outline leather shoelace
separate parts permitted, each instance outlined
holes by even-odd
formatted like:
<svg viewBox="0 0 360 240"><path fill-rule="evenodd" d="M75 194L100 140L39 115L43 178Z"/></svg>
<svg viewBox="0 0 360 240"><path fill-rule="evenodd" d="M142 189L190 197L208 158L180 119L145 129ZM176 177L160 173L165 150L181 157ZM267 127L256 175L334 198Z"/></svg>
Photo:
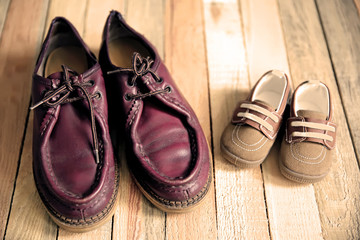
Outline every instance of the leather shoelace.
<svg viewBox="0 0 360 240"><path fill-rule="evenodd" d="M254 104L244 103L243 103L239 106L242 108L246 108L260 113L271 119L275 122L278 123L279 119L278 117L266 109ZM259 117L254 114L250 113L248 111L246 112L241 112L237 113L237 116L247 118L262 125L268 130L272 132L273 130L273 126L263 119Z"/></svg>
<svg viewBox="0 0 360 240"><path fill-rule="evenodd" d="M44 104L49 107L55 107L61 104L68 103L84 99L86 99L88 103L90 111L91 119L91 125L93 141L93 146L94 150L95 160L98 165L99 161L99 146L97 133L96 128L94 111L93 106L91 99L95 97L99 97L99 93L92 94L91 96L85 87L91 86L94 84L89 81L84 83L72 83L70 78L69 73L76 75L76 73L67 67L63 65L62 66L64 78L64 82L61 86L56 89L53 89L46 92L43 99L29 108L32 110ZM69 95L77 89L80 89L84 96L69 98Z"/></svg>
<svg viewBox="0 0 360 240"><path fill-rule="evenodd" d="M143 58L139 53L135 52L133 55L132 62L132 68L125 68L117 69L112 71L108 71L107 74L113 74L113 73L129 71L133 73L133 77L130 79L129 84L130 86L134 86L135 83L138 78L143 76L149 73L152 75L156 82L161 83L162 79L154 72L150 68L154 61L148 56L147 58ZM126 98L128 98L128 100L135 99L139 99L158 94L163 93L168 93L172 90L169 86L164 89L157 90L155 91L151 91L147 93L129 94L126 95Z"/></svg>
<svg viewBox="0 0 360 240"><path fill-rule="evenodd" d="M320 123L308 122L298 121L294 121L290 123L292 127L301 127L305 128L305 127L314 129L319 130L334 132L335 132L335 127ZM294 137L304 137L321 139L326 140L331 142L333 141L333 137L323 133L315 132L300 132L296 131L292 133L293 138Z"/></svg>

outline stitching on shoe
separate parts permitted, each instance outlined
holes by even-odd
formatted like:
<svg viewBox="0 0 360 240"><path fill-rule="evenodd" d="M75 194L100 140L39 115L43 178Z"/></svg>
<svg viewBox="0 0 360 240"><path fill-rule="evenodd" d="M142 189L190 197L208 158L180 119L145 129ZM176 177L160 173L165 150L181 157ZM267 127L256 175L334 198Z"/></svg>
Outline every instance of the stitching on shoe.
<svg viewBox="0 0 360 240"><path fill-rule="evenodd" d="M233 131L235 131L235 128L237 128L236 134L236 138L244 145L249 146L254 146L260 143L265 137L266 136L262 136L259 141L253 144L248 144L242 141L239 136L239 131L241 127L241 125L239 124L237 124Z"/></svg>
<svg viewBox="0 0 360 240"><path fill-rule="evenodd" d="M47 198L42 194L37 185L36 180L35 182L40 196L43 201L44 204L48 211L56 217L56 219L62 222L67 225L76 225L87 226L95 223L98 222L104 218L110 211L115 204L115 201L117 198L119 183L120 178L119 180L118 167L115 159L115 177L114 190L112 194L111 198L109 202L104 209L98 214L94 216L82 219L74 219L68 218L60 214L54 209L51 206L48 202ZM54 200L67 207L70 207L66 205L65 205L57 199L55 197ZM87 209L92 208L95 204L90 207L83 209L83 210ZM73 210L82 210L80 209L70 208ZM77 204L80 205L84 205L82 204Z"/></svg>
<svg viewBox="0 0 360 240"><path fill-rule="evenodd" d="M322 159L320 161L316 162L308 162L300 159L295 156L293 151L292 146L295 143L291 143L290 146L291 154L293 158L303 163L313 165L320 164L324 160L327 153L325 150L325 152Z"/></svg>
<svg viewBox="0 0 360 240"><path fill-rule="evenodd" d="M234 135L235 129L234 127L232 134L232 142L237 146L247 151L256 151L262 148L268 140L266 137L266 140L261 144L263 145L261 145L257 148L256 149L252 149L246 148L240 145L234 141Z"/></svg>
<svg viewBox="0 0 360 240"><path fill-rule="evenodd" d="M231 159L236 162L235 165L237 165L237 163L244 165L253 165L255 161L255 165L258 162L264 161L267 156L266 155L263 159L259 159L254 161L249 161L241 158L237 156L231 152L221 143L221 147L224 148L220 150L224 151L222 150L226 151L223 153L228 156ZM259 164L261 164L260 162Z"/></svg>
<svg viewBox="0 0 360 240"><path fill-rule="evenodd" d="M153 198L162 204L167 206L180 208L190 206L195 204L203 198L206 194L210 187L210 185L212 177L211 170L212 169L210 166L209 171L209 176L207 181L205 185L197 195L192 198L189 199L184 201L178 201L168 200L163 198L159 196L155 193L145 184L144 185L139 182L139 184L143 187L146 192L150 194Z"/></svg>
<svg viewBox="0 0 360 240"><path fill-rule="evenodd" d="M42 136L47 128L50 121L54 116L55 110L55 108L51 108L50 112L51 110L51 112L46 113L44 118L43 121L45 120L48 115L48 119L47 122L46 122L44 127L42 131L41 132L40 136Z"/></svg>
<svg viewBox="0 0 360 240"><path fill-rule="evenodd" d="M308 157L301 154L298 148L299 147L294 148L294 153L299 156L303 158L311 160L315 160L319 158L320 158L320 157L322 154L325 148L326 147L322 146L322 149L318 156L314 157Z"/></svg>
<svg viewBox="0 0 360 240"><path fill-rule="evenodd" d="M115 202L118 190L118 186L119 182L118 180L118 176L116 176L117 180L116 180L113 193L109 202L104 209L98 214L94 216L82 219L71 219L66 217L62 215L57 212L50 206L45 205L49 211L53 214L55 214L56 219L68 225L76 225L76 226L80 225L85 226L93 224L100 221L101 220L107 215L115 204Z"/></svg>
<svg viewBox="0 0 360 240"><path fill-rule="evenodd" d="M134 106L135 108L136 100L133 100L132 103L132 107L131 105L129 112L128 110L127 118L128 126L129 128L132 124L136 114L139 111L137 111L139 106L137 106L137 108L133 114L132 113ZM131 114L132 114L131 118L132 119L128 120Z"/></svg>

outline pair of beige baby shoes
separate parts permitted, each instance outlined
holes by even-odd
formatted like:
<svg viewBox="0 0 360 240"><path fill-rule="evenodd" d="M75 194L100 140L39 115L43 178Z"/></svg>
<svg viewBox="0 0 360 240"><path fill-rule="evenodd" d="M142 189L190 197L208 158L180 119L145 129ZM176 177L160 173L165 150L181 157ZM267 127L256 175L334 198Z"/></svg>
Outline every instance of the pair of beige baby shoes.
<svg viewBox="0 0 360 240"><path fill-rule="evenodd" d="M309 183L319 181L327 175L330 169L332 160L332 150L335 145L335 136L336 126L332 121L332 108L329 89L325 84L319 81L306 81L299 85L293 94L290 109L290 115L286 122L285 133L281 146L279 158L280 171L285 177L296 182ZM290 100L291 92L289 80L285 73L277 70L273 70L264 74L255 85L247 99L243 101L236 107L231 121L225 129L221 138L221 150L223 157L237 166L248 167L259 166L265 159L274 143L280 129L284 114L287 104Z"/></svg>

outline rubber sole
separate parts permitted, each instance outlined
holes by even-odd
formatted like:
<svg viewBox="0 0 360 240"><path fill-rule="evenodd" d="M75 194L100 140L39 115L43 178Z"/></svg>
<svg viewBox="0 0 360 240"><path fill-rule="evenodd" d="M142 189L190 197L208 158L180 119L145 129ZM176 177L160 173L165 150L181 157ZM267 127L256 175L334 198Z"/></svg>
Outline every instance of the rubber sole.
<svg viewBox="0 0 360 240"><path fill-rule="evenodd" d="M291 170L285 166L284 165L280 159L279 164L279 168L282 175L288 179L299 183L314 183L318 182L324 178L325 178L328 173L328 172L324 174L320 175L308 175L299 173Z"/></svg>
<svg viewBox="0 0 360 240"><path fill-rule="evenodd" d="M103 225L109 221L112 217L118 204L117 197L116 198L114 204L108 214L102 219L97 222L90 225L86 227L75 227L68 224L65 224L61 221L49 211L47 207L43 204L44 207L46 211L54 222L61 228L68 231L77 233L81 233L91 231Z"/></svg>
<svg viewBox="0 0 360 240"><path fill-rule="evenodd" d="M142 186L131 173L133 179L136 184L142 193L154 206L163 211L169 213L184 213L192 211L195 208L199 207L203 203L207 196L210 191L212 184L212 177L210 174L210 181L208 180L207 184L204 188L203 193L202 192L198 193L201 195L196 199L198 200L187 202L189 201L172 201L168 200L168 202L174 202L174 206L172 207L161 202L156 199L158 199L162 198L159 196L155 195L155 193L151 192L151 194L142 187ZM185 208L184 205L188 205ZM156 196L158 197L153 197Z"/></svg>
<svg viewBox="0 0 360 240"><path fill-rule="evenodd" d="M266 157L260 160L254 161L252 161L246 160L239 157L232 153L228 150L226 148L223 144L220 144L221 152L223 157L230 162L235 165L244 168L252 168L257 167L265 160L267 156L264 156Z"/></svg>

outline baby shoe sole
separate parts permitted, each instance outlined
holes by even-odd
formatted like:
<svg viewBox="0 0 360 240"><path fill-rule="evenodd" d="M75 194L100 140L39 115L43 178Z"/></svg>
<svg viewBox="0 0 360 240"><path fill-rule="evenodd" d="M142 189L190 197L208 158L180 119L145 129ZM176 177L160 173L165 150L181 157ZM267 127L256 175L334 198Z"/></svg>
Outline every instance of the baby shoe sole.
<svg viewBox="0 0 360 240"><path fill-rule="evenodd" d="M324 178L328 173L328 172L324 174L320 175L308 175L296 172L291 170L285 166L284 165L281 160L280 162L279 160L279 165L280 171L284 177L285 177L290 180L300 183L313 183L318 182Z"/></svg>
<svg viewBox="0 0 360 240"><path fill-rule="evenodd" d="M221 152L223 157L230 162L237 166L245 168L253 168L258 166L264 161L266 157L260 160L255 161L251 161L243 159L230 152L223 144L219 144L221 145Z"/></svg>

